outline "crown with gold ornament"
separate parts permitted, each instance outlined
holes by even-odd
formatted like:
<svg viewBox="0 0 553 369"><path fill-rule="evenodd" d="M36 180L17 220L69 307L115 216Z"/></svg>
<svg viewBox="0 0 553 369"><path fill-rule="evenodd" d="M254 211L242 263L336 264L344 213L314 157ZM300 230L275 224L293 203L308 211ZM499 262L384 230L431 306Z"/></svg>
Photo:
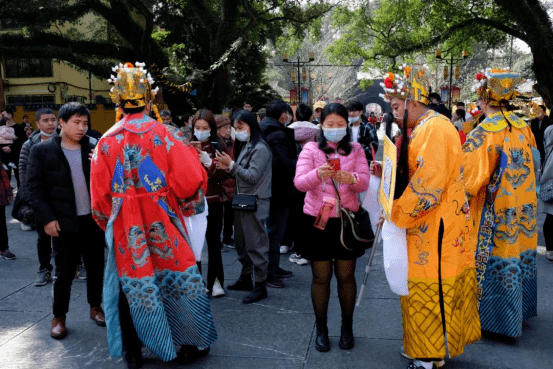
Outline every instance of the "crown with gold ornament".
<svg viewBox="0 0 553 369"><path fill-rule="evenodd" d="M410 99L421 103L427 105L429 104L429 95L431 92L430 78L428 72L428 68L425 64L420 68L412 68L406 65L404 65L399 68L403 71L403 75L399 74L395 74L391 72L387 72L384 76L384 81L381 85L385 93L379 95L389 103L393 98L406 99Z"/></svg>
<svg viewBox="0 0 553 369"><path fill-rule="evenodd" d="M531 119L534 119L544 113L544 111L540 105L535 101L530 101L529 103L525 104L525 105L522 110L522 113L527 117Z"/></svg>
<svg viewBox="0 0 553 369"><path fill-rule="evenodd" d="M487 101L490 106L499 106L502 100L509 101L513 99L517 96L516 86L523 81L519 74L511 72L509 68L497 69L487 68L476 75L475 84L472 89L480 97Z"/></svg>
<svg viewBox="0 0 553 369"><path fill-rule="evenodd" d="M143 107L149 102L153 100L159 88L151 89L155 81L145 67L145 63L136 62L134 66L132 63L119 64L111 69L118 75L111 75L107 82L113 85L110 90L110 96L113 102L122 108L136 108Z"/></svg>

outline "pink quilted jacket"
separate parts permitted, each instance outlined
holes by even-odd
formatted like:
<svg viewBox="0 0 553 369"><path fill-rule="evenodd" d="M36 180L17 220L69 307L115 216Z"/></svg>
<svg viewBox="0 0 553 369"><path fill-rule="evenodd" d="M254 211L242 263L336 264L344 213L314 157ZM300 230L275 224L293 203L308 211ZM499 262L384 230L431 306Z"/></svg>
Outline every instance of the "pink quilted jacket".
<svg viewBox="0 0 553 369"><path fill-rule="evenodd" d="M297 189L306 193L304 208L304 213L316 217L323 203L323 196L327 196L337 198L335 189L332 183L331 179L326 179L324 185L318 175L318 168L327 162L326 154L318 148L318 143L310 142L303 147L297 163L296 172L294 183ZM358 193L366 191L369 185L369 169L367 160L363 150L359 143L352 143L353 148L351 152L348 156L339 155L340 163L340 169L358 175L358 182L354 185L339 184L339 192L342 202L342 206L353 211L357 211L359 207ZM337 212L333 212L331 217L337 217ZM336 153L329 156L336 157Z"/></svg>

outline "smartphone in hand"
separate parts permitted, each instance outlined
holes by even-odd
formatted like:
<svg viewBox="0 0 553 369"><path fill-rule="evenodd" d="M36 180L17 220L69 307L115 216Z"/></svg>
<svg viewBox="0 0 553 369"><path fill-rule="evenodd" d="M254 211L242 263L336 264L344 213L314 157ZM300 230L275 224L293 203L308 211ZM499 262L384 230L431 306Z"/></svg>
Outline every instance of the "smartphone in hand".
<svg viewBox="0 0 553 369"><path fill-rule="evenodd" d="M192 146L198 150L201 150L201 142L197 141L191 141L190 143Z"/></svg>
<svg viewBox="0 0 553 369"><path fill-rule="evenodd" d="M222 153L223 151L219 143L217 142L211 142L211 145L213 149L217 152Z"/></svg>
<svg viewBox="0 0 553 369"><path fill-rule="evenodd" d="M330 158L329 157L328 162L334 171L339 171L340 169L340 162L339 158Z"/></svg>

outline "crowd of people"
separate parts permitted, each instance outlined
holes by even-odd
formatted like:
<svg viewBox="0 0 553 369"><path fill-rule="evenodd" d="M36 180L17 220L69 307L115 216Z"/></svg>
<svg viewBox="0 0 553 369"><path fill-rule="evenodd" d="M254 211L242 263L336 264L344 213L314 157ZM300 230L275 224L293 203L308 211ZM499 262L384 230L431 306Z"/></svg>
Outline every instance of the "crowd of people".
<svg viewBox="0 0 553 369"><path fill-rule="evenodd" d="M490 71L477 87L478 103L486 117L464 138L462 122L473 119L461 103L452 115L432 93L425 69L406 69L403 78L388 72L382 85L392 109L379 123L375 116L366 116L363 104L315 103L312 108L300 103L294 111L284 100L272 100L255 113L250 102L228 116L199 108L184 127L178 128L168 110L158 111L152 103L156 92L142 63L116 66L111 96L117 107L117 123L99 138L89 136L90 113L84 105L74 102L63 105L57 115L50 108L36 111L37 130L27 135L24 125L13 124L13 111L4 111L0 134L2 161L0 184L0 257L16 259L8 247L5 208L14 199L9 177L14 170L18 189L13 212L24 230L37 229L38 272L35 286L44 286L53 278L53 313L51 337L65 339L72 281L76 276L86 279L90 317L98 326L106 326L111 356L124 356L129 369L143 366L141 347L145 346L162 360L188 364L207 354L217 335L209 298L225 296L225 289L244 291L243 304L252 304L268 297L268 288L286 288L284 280L294 275L280 265L281 255L290 253L289 260L300 265L310 265L312 273L311 293L316 329L315 349L322 352L330 350L327 321L332 276L336 277L342 319L339 347L345 351L354 348L353 320L357 293L356 260L365 254L365 247L348 247L341 208L356 214L361 211L371 178L382 177L382 166L373 157L379 148L378 124L399 148L395 196L390 222L400 229L407 244L407 293L401 297L404 338L402 355L411 358L410 369L442 368L444 360L462 354L465 346L480 339L482 329L515 338L522 334L522 323L537 314L536 259L539 168L542 185L551 180L553 133L544 110L530 126L506 108L514 95L516 75L508 71ZM242 267L234 282L226 285L222 253L234 248ZM553 235L545 226L553 221L553 205L543 200L540 205L547 214L544 228L549 260L553 260ZM202 275L201 258L205 244L208 258L207 269Z"/></svg>

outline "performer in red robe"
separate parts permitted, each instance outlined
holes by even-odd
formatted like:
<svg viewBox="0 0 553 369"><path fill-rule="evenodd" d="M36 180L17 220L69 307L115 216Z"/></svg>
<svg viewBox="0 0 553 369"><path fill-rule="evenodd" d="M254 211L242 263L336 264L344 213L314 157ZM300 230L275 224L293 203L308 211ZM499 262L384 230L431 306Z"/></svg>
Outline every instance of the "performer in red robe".
<svg viewBox="0 0 553 369"><path fill-rule="evenodd" d="M186 144L180 131L157 122L149 117L150 103L157 90L151 90L152 79L140 63L128 64L113 68L119 73L109 81L114 84L111 97L126 114L100 139L92 159L91 187L93 217L106 232L106 241L109 247L104 286L104 304L111 356L121 356L124 348L128 367L141 367L140 341L162 360L169 361L177 357L175 345L182 345L181 354L184 361L189 361L208 351L197 348L208 348L217 338L206 288L197 267L186 230L184 217L194 214L194 207L203 203L207 177L195 150ZM120 300L120 293L127 299Z"/></svg>

